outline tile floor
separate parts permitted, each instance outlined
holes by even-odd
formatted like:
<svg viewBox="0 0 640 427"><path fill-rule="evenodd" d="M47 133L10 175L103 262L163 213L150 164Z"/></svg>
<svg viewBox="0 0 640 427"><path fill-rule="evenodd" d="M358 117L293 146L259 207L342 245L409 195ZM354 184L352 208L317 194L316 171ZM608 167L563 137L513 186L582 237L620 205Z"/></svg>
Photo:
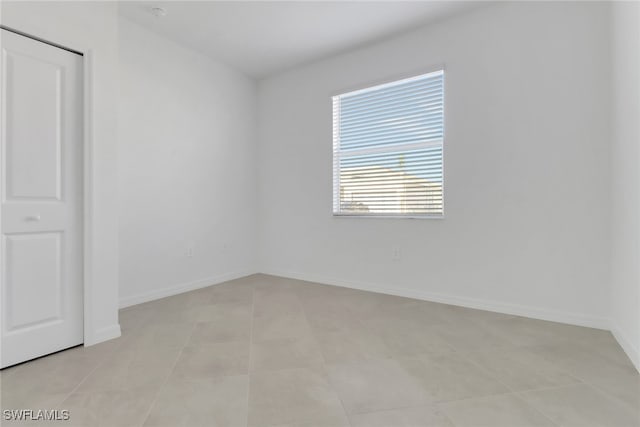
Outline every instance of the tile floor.
<svg viewBox="0 0 640 427"><path fill-rule="evenodd" d="M1 371L2 408L21 409L69 409L71 421L56 421L53 425L102 426L354 426L482 426L493 427L548 426L640 426L640 377L609 332L603 331L268 276L257 275L121 310L122 338L88 348L79 347Z"/></svg>

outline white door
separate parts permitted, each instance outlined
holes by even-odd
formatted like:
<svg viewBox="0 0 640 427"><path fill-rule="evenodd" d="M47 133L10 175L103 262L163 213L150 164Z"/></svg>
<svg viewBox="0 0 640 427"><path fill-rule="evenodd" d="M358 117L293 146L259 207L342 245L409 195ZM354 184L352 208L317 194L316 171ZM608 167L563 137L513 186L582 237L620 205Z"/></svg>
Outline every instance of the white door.
<svg viewBox="0 0 640 427"><path fill-rule="evenodd" d="M83 343L82 226L82 133L82 56L2 29L2 99L0 129L1 244L0 249L1 325L1 368Z"/></svg>

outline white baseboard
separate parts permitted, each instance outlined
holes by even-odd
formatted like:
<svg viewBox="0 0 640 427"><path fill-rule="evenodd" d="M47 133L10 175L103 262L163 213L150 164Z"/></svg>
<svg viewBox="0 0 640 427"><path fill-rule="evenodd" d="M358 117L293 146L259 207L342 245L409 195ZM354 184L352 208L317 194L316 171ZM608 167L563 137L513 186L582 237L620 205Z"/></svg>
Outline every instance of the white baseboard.
<svg viewBox="0 0 640 427"><path fill-rule="evenodd" d="M120 299L120 308L126 307L194 290L259 273L325 284L428 301L465 307L513 315L599 329L610 330L637 369L640 371L640 352L617 326L610 323L609 319L576 313L570 313L508 303L449 295L404 288L390 287L380 284L348 280L296 272L264 269L260 272L249 270L233 272L167 287L140 294L125 297ZM88 346L119 337L121 333L119 325L113 325L97 331L94 338L84 344Z"/></svg>
<svg viewBox="0 0 640 427"><path fill-rule="evenodd" d="M612 321L611 327L611 331L614 337L620 345L636 368L640 373L640 352L638 348L636 348L628 338L627 334L623 333L621 329L614 323Z"/></svg>
<svg viewBox="0 0 640 427"><path fill-rule="evenodd" d="M190 282L178 284L147 292L120 298L119 307L123 308L171 296L221 283L257 273L252 270L245 270L243 271L233 272L205 278Z"/></svg>
<svg viewBox="0 0 640 427"><path fill-rule="evenodd" d="M85 338L84 346L89 346L120 337L121 333L120 324L115 324L97 330L92 336Z"/></svg>
<svg viewBox="0 0 640 427"><path fill-rule="evenodd" d="M267 274L336 286L392 295L477 309L513 315L600 329L609 330L609 322L607 318L603 318L574 313L570 313L501 302L463 297L451 295L427 292L411 289L395 287L391 288L380 284L362 282L284 271L270 270L261 272Z"/></svg>

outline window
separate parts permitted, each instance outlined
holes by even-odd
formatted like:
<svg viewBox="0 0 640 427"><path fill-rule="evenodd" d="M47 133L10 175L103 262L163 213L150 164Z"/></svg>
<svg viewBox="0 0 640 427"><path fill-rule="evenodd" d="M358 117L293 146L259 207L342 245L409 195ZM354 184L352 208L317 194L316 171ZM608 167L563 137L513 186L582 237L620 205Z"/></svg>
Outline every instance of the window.
<svg viewBox="0 0 640 427"><path fill-rule="evenodd" d="M443 193L444 75L443 70L339 95L333 97L333 215L415 217L437 217L443 215Z"/></svg>

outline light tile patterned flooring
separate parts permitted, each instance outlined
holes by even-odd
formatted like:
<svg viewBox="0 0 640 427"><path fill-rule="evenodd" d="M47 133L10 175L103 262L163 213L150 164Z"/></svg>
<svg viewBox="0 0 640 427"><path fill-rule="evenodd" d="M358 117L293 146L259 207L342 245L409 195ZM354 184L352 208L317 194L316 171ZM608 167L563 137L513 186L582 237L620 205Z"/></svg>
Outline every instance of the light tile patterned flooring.
<svg viewBox="0 0 640 427"><path fill-rule="evenodd" d="M119 339L88 348L79 347L1 371L2 407L14 409L69 409L72 420L53 425L106 426L356 426L482 426L493 427L548 426L640 426L640 377L609 332L263 275L257 275L121 310L120 319L124 335Z"/></svg>

